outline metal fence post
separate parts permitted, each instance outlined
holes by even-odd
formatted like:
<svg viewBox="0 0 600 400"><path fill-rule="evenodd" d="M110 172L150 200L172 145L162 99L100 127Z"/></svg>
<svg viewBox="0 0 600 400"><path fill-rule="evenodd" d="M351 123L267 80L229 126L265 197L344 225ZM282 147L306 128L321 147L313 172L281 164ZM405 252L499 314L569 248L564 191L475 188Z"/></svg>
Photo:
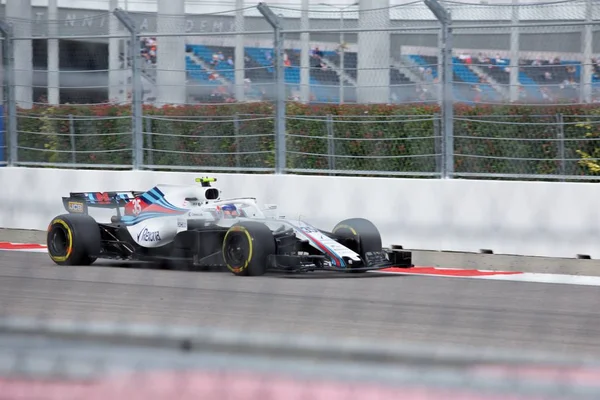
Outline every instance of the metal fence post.
<svg viewBox="0 0 600 400"><path fill-rule="evenodd" d="M153 156L153 145L152 124L152 120L149 118L145 118L145 133L148 152L147 157L147 161L148 165L154 165Z"/></svg>
<svg viewBox="0 0 600 400"><path fill-rule="evenodd" d="M564 128L564 124L563 113L556 114L557 126L557 153L559 161L559 173L561 177L561 181L565 182L566 170L566 159L565 152L566 154L565 145Z"/></svg>
<svg viewBox="0 0 600 400"><path fill-rule="evenodd" d="M583 103L590 103L592 96L592 82L593 70L594 68L592 64L593 48L593 39L594 35L593 28L593 0L586 0L585 5L585 20L587 24L583 26L583 30L581 35L581 39L582 66L580 78L580 101Z"/></svg>
<svg viewBox="0 0 600 400"><path fill-rule="evenodd" d="M284 65L284 43L280 18L264 3L260 1L257 8L274 30L275 64L276 90L276 114L275 118L276 152L275 173L284 175L286 167L286 113L285 106L286 95Z"/></svg>
<svg viewBox="0 0 600 400"><path fill-rule="evenodd" d="M240 150L241 152L240 137L240 120L239 115L237 112L234 116L234 122L233 120L234 128L234 137L236 152L235 156L236 166L238 169L241 167Z"/></svg>
<svg viewBox="0 0 600 400"><path fill-rule="evenodd" d="M509 102L515 102L519 100L519 67L520 69L519 59L520 29L516 26L519 22L519 0L512 0L511 15L511 21L514 26L510 28L510 50L509 95Z"/></svg>
<svg viewBox="0 0 600 400"><path fill-rule="evenodd" d="M3 37L3 58L4 80L3 84L4 90L4 103L7 109L6 114L8 119L5 130L8 134L7 140L8 144L8 155L7 166L14 166L18 161L18 144L16 102L15 94L14 57L14 53L12 37L12 25L4 21L0 20L0 32Z"/></svg>
<svg viewBox="0 0 600 400"><path fill-rule="evenodd" d="M142 112L142 93L141 70L139 62L140 55L137 50L140 37L135 23L128 13L117 7L114 11L115 17L122 23L131 34L131 41L129 49L131 59L132 79L132 146L133 150L132 153L133 169L138 170L144 162L143 157L143 145Z"/></svg>
<svg viewBox="0 0 600 400"><path fill-rule="evenodd" d="M435 172L441 175L443 168L442 164L443 160L442 154L443 148L441 130L440 121L440 117L441 117L439 113L434 113L433 118L434 142L435 164Z"/></svg>
<svg viewBox="0 0 600 400"><path fill-rule="evenodd" d="M74 118L72 114L68 114L69 122L69 130L71 146L71 162L76 165L76 144L75 135Z"/></svg>
<svg viewBox="0 0 600 400"><path fill-rule="evenodd" d="M453 111L453 57L452 59L453 37L450 12L443 7L437 0L424 0L425 3L439 21L441 25L441 34L440 43L442 48L440 54L441 58L441 74L438 74L442 86L441 109L442 120L441 120L443 139L442 146L443 150L442 155L442 178L451 179L454 173L454 143L453 124L454 118Z"/></svg>
<svg viewBox="0 0 600 400"><path fill-rule="evenodd" d="M332 171L336 169L335 154L335 145L334 124L334 120L332 115L328 113L327 118L327 128L328 146L327 144L328 152L328 167L331 175L335 175Z"/></svg>

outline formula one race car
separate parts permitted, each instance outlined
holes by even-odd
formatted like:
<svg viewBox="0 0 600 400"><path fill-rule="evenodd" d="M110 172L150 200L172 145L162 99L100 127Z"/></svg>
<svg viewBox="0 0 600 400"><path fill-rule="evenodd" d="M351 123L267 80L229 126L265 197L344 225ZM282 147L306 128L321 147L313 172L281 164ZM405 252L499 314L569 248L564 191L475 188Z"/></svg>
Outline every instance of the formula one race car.
<svg viewBox="0 0 600 400"><path fill-rule="evenodd" d="M157 262L165 268L180 270L201 270L210 267L226 267L235 275L261 275L270 270L282 270L292 272L327 270L346 272L360 272L391 267L411 267L411 253L398 248L384 249L378 229L369 220L358 218L343 220L330 232L318 229L300 220L291 220L275 215L277 207L272 205L260 210L254 197L221 199L221 191L210 184L217 180L213 178L197 178L198 184L186 186L158 185L147 191L70 193L70 197L63 197L63 205L69 213L57 216L49 224L47 238L48 251L52 260L58 265L91 265L97 258L148 261ZM117 210L109 223L99 223L88 214L89 208L105 208Z"/></svg>

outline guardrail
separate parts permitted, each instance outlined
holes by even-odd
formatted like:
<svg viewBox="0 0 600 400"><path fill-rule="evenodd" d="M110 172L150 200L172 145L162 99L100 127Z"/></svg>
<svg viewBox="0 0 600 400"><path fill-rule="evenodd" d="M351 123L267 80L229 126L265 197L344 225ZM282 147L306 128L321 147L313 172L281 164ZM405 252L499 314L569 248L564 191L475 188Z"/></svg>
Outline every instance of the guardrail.
<svg viewBox="0 0 600 400"><path fill-rule="evenodd" d="M224 197L253 196L261 202L279 204L282 215L302 218L319 227L330 229L341 220L350 217L370 218L379 228L385 245L401 245L408 249L474 252L489 249L498 254L507 254L573 258L579 255L600 257L600 224L597 220L597 185L589 183L529 182L415 179L255 174L215 174ZM60 197L72 191L147 190L159 183L178 184L193 184L198 174L179 172L79 170L6 167L0 169L0 183L4 189L0 194L0 201L5 205L0 212L0 226L5 228L45 230L50 219L64 212ZM110 214L91 214L108 221Z"/></svg>

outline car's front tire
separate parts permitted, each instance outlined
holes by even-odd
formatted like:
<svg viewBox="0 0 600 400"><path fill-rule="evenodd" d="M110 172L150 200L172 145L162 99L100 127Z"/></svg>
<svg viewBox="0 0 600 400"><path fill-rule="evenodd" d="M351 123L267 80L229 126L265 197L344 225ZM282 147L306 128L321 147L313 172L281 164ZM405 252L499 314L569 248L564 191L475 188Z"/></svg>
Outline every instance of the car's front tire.
<svg viewBox="0 0 600 400"><path fill-rule="evenodd" d="M58 265L91 265L97 258L100 252L101 244L101 237L99 228L97 222L90 215L66 214L55 217L48 226L47 240L48 252L51 259Z"/></svg>
<svg viewBox="0 0 600 400"><path fill-rule="evenodd" d="M335 226L332 232L336 237L340 238L343 244L360 255L365 260L365 254L369 252L380 252L382 249L382 242L380 233L376 226L369 220L361 218L354 218L341 221ZM350 267L350 272L365 272L358 270L353 271Z"/></svg>

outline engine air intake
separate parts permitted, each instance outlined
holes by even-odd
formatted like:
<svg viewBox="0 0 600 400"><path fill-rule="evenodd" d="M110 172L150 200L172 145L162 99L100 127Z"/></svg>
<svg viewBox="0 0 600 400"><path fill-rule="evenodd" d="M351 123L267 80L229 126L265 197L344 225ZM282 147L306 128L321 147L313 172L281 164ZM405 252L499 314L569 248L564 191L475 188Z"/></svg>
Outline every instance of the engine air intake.
<svg viewBox="0 0 600 400"><path fill-rule="evenodd" d="M219 197L219 190L215 188L210 188L206 190L205 194L205 198L208 200L217 200Z"/></svg>

